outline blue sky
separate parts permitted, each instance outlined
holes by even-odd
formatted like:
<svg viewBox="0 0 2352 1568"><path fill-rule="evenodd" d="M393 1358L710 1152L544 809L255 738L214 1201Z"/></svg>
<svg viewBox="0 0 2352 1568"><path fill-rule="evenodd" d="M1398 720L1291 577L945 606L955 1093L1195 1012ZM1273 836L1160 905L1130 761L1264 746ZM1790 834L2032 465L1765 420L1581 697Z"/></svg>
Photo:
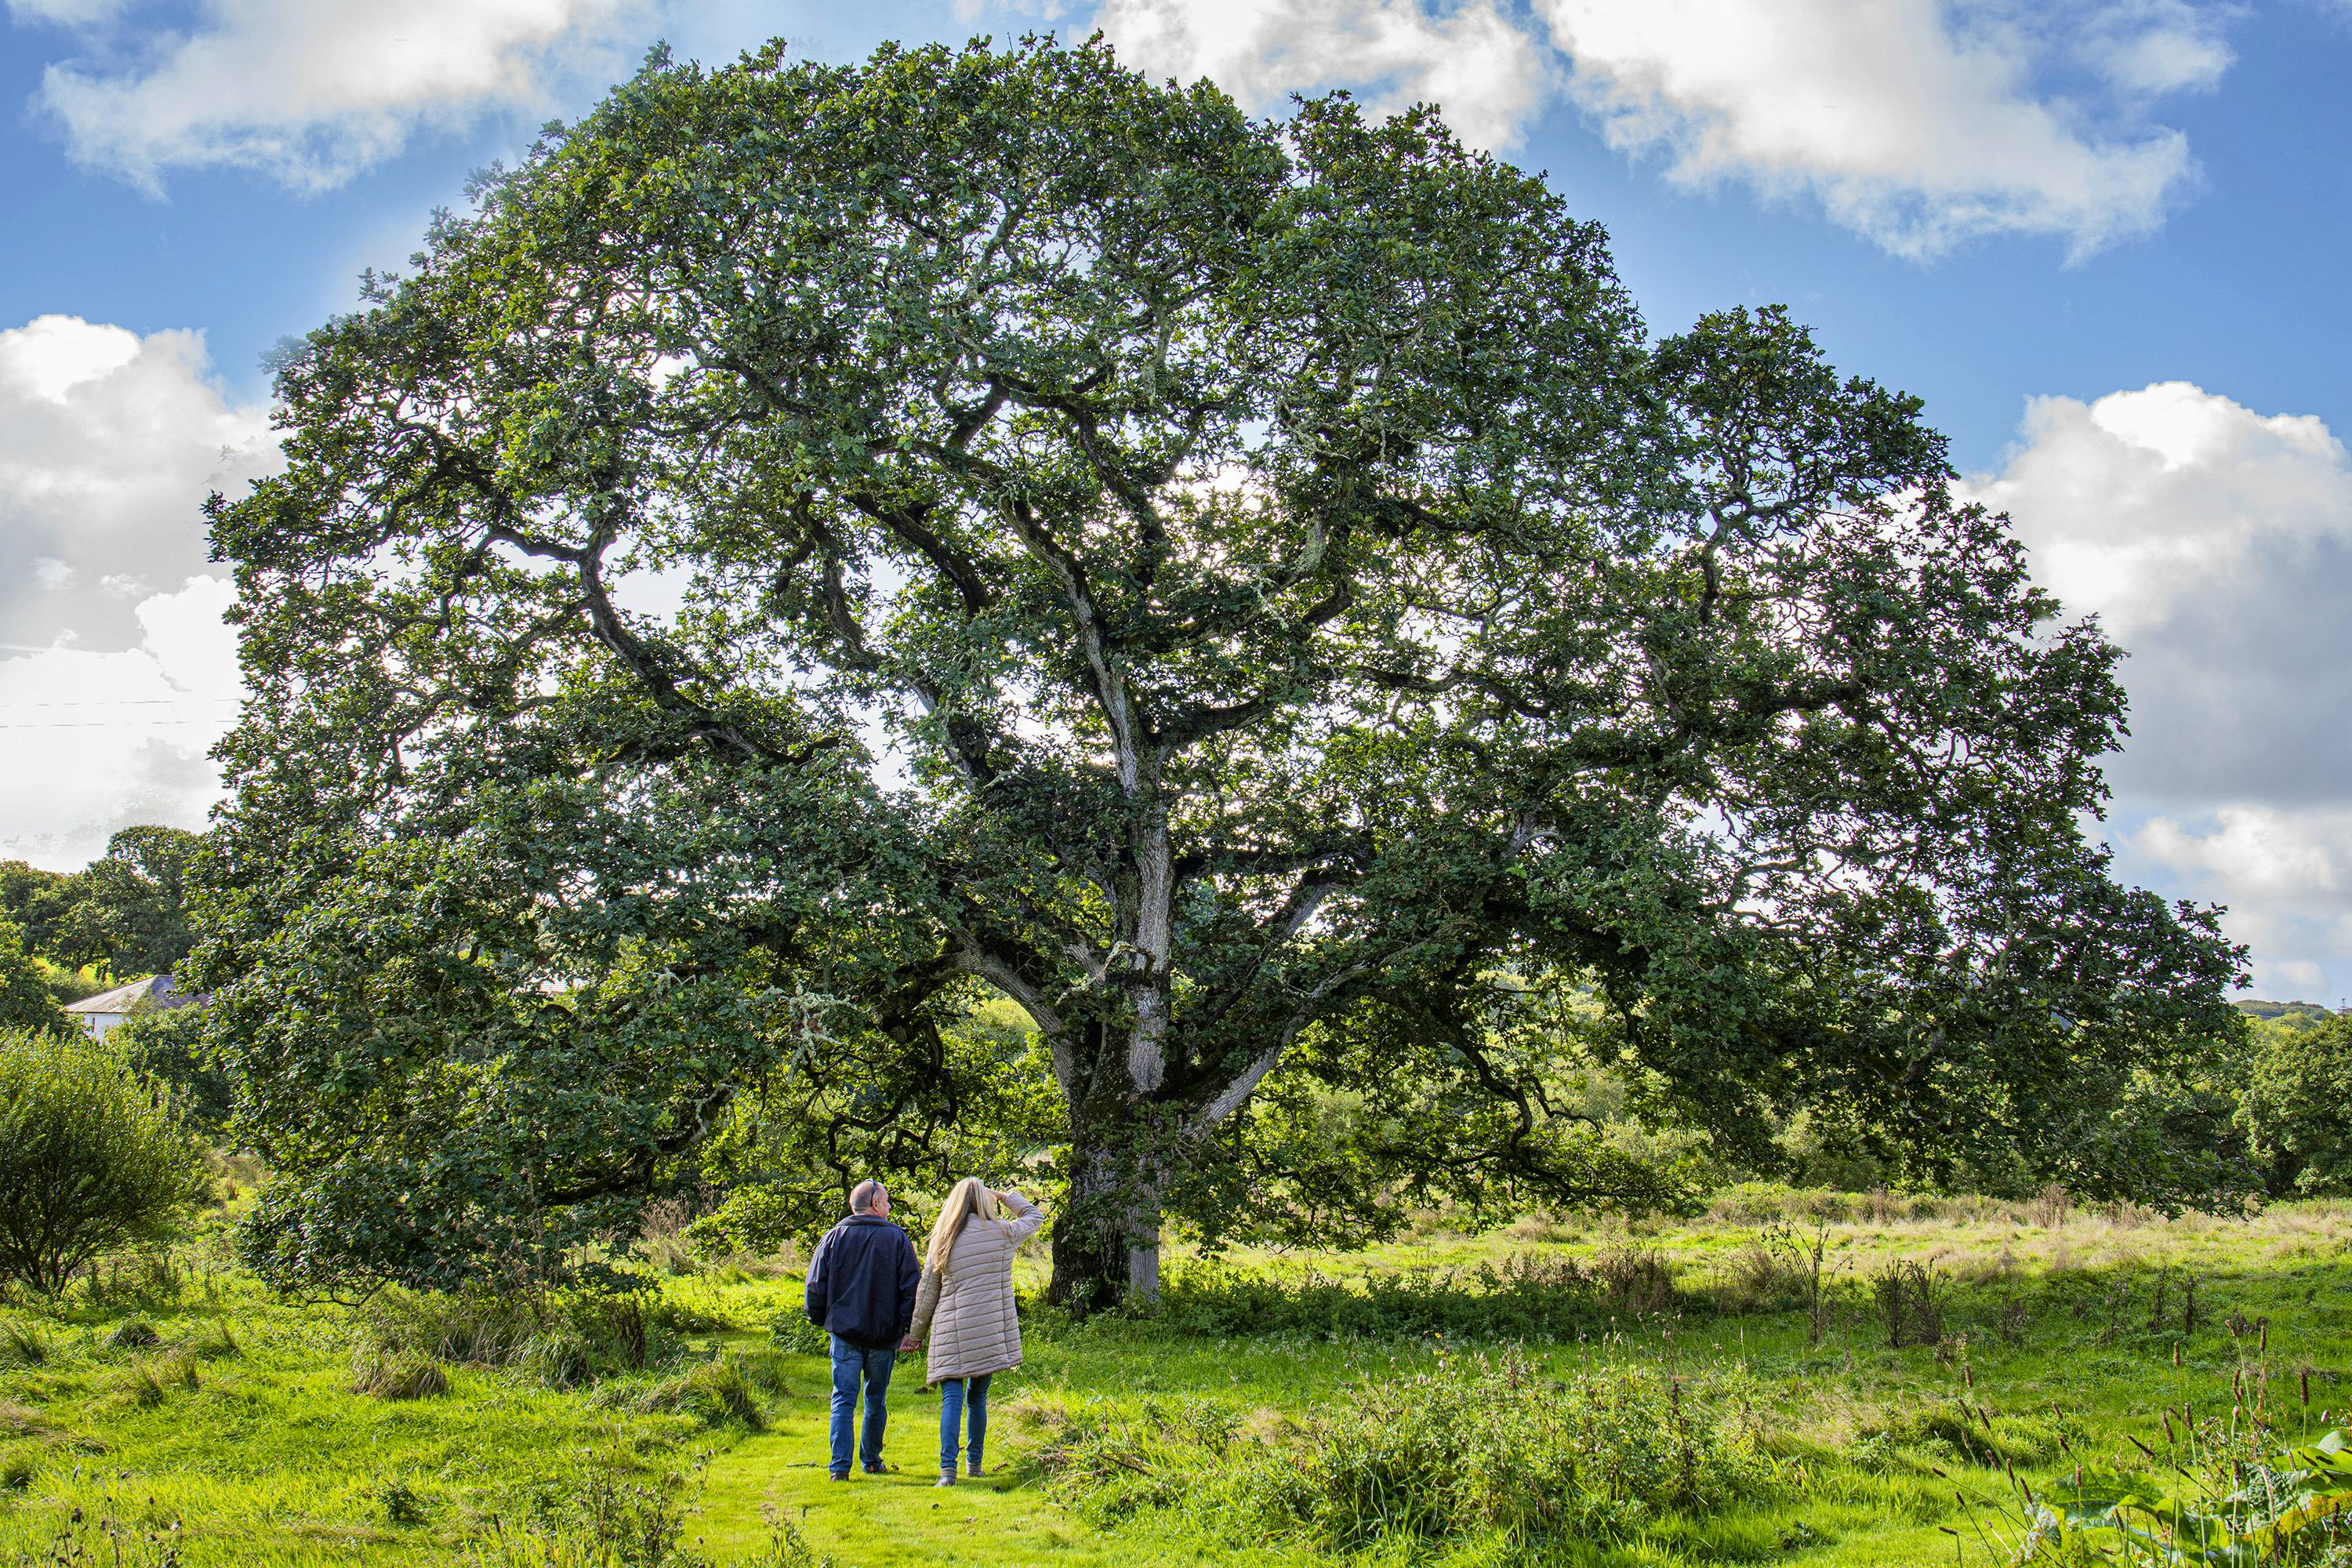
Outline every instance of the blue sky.
<svg viewBox="0 0 2352 1568"><path fill-rule="evenodd" d="M2254 947L2257 992L2335 1003L2352 993L2352 301L2343 256L2352 208L2352 0L1102 0L1099 5L803 5L609 0L415 0L386 9L303 0L0 0L0 199L11 221L0 264L0 854L79 865L125 821L199 821L214 787L202 754L237 692L195 502L268 467L264 351L352 303L362 267L400 267L434 205L457 203L468 170L518 153L543 119L581 111L656 37L713 61L781 34L801 53L852 59L878 41L1102 27L1126 58L1159 75L1211 76L1253 109L1276 110L1287 92L1346 85L1379 107L1434 98L1466 136L1549 176L1573 209L1609 226L1621 270L1659 331L1728 303L1788 302L1844 368L1922 395L1975 490L2008 509L2069 606L2099 613L2127 648L2135 721L2105 832L2135 880L2231 906L2231 929Z"/></svg>

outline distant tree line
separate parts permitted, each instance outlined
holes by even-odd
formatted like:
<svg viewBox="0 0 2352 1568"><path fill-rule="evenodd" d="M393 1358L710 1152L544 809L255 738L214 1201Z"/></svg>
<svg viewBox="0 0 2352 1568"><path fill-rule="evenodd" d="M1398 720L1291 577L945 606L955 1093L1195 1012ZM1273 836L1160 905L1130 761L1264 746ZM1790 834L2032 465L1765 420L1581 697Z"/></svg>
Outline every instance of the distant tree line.
<svg viewBox="0 0 2352 1568"><path fill-rule="evenodd" d="M0 1026L54 1034L72 1027L64 1005L150 974L174 973L193 948L192 873L204 847L203 836L175 827L140 825L114 834L105 854L77 872L52 872L16 859L0 863ZM202 1021L194 1008L136 1016L115 1032L114 1054L134 1069L171 1084L183 1110L199 1128L215 1134L225 1127L229 1109L229 1080L212 1062L200 1039Z"/></svg>
<svg viewBox="0 0 2352 1568"><path fill-rule="evenodd" d="M0 862L0 916L16 929L16 947L72 974L89 969L110 984L172 970L186 957L194 943L187 898L189 872L203 842L199 835L170 826L142 826L125 828L111 837L106 853L78 872L55 872L18 860ZM75 982L61 976L57 984L70 992ZM87 984L63 1000L89 994Z"/></svg>

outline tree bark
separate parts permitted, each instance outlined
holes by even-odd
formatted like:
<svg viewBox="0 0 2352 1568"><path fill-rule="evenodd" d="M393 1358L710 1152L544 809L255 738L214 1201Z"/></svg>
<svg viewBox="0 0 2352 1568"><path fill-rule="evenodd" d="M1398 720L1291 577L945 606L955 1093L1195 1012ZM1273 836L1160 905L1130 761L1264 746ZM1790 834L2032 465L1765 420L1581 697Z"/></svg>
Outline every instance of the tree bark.
<svg viewBox="0 0 2352 1568"><path fill-rule="evenodd" d="M1072 1161L1065 1205L1054 1226L1049 1300L1082 1315L1129 1300L1155 1300L1160 1288L1160 1179L1150 1164L1150 1129L1135 1097L1118 1095L1076 1100L1071 1106Z"/></svg>

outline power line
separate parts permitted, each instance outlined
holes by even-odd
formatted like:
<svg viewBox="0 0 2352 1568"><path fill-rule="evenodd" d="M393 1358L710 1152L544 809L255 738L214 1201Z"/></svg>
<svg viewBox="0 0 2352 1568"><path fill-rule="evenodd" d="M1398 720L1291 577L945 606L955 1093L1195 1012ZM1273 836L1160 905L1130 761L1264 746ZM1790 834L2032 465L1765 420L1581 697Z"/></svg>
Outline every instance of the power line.
<svg viewBox="0 0 2352 1568"><path fill-rule="evenodd" d="M43 728L80 728L140 729L170 725L190 725L216 726L224 721L215 719L148 719L119 723L98 721L0 721L0 730L16 730Z"/></svg>
<svg viewBox="0 0 2352 1568"><path fill-rule="evenodd" d="M191 702L243 702L243 697L191 696L169 699L79 700L70 701L39 701L0 699L0 709L30 708L76 708L155 705L177 706Z"/></svg>

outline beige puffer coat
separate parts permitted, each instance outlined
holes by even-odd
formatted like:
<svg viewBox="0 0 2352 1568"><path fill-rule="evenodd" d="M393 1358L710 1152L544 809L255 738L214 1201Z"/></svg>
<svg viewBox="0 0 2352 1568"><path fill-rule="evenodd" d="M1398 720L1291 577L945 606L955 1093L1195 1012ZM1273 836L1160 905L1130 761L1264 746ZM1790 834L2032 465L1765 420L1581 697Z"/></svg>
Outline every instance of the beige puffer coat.
<svg viewBox="0 0 2352 1568"><path fill-rule="evenodd" d="M910 1337L927 1342L926 1384L1001 1372L1022 1364L1023 1354L1011 1277L1015 1248L1045 1223L1045 1212L1018 1194L1007 1193L1000 1200L1000 1218L969 1217L950 1247L943 1270L925 1268L918 1292Z"/></svg>

